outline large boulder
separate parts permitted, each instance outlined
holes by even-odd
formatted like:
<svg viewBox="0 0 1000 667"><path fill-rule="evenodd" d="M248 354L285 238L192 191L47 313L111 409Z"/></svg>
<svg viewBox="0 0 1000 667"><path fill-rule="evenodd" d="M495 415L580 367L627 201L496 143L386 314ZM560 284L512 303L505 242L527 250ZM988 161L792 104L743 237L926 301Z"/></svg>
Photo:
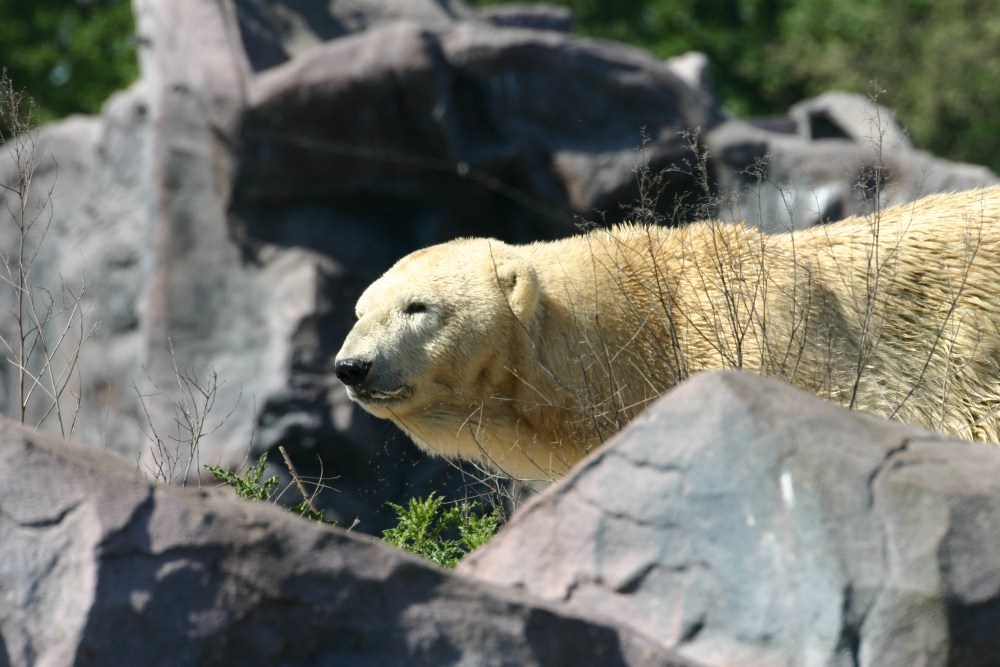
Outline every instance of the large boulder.
<svg viewBox="0 0 1000 667"><path fill-rule="evenodd" d="M605 665L609 667L695 667L628 628L587 619L529 595L464 578L364 536L310 522L265 503L249 503L219 492L150 484L111 455L61 442L0 418L0 665L13 667L89 665L108 667L197 665L508 666Z"/></svg>
<svg viewBox="0 0 1000 667"><path fill-rule="evenodd" d="M721 117L715 103L676 76L671 68L634 49L613 43L574 39L561 33L509 28L501 30L474 22L463 22L439 31L404 21L334 41L257 76L250 90L250 107L241 129L245 144L238 193L251 227L248 234L270 240L283 221L264 215L278 205L288 208L307 191L347 203L372 193L407 206L419 220L430 216L445 235L469 231L470 207L487 203L507 213L503 216L482 211L475 229L478 233L523 234L526 228L552 235L573 230L569 215L613 207L635 188L632 170L643 126L652 138L647 158L662 167L694 156L679 134L692 128L714 125ZM671 193L694 184L682 178Z"/></svg>
<svg viewBox="0 0 1000 667"><path fill-rule="evenodd" d="M1000 560L1000 447L951 441L921 430L843 409L777 381L731 371L696 376L664 397L559 484L524 507L497 538L458 566L462 573L562 602L593 618L613 618L706 665L905 665L983 667L1000 663Z"/></svg>

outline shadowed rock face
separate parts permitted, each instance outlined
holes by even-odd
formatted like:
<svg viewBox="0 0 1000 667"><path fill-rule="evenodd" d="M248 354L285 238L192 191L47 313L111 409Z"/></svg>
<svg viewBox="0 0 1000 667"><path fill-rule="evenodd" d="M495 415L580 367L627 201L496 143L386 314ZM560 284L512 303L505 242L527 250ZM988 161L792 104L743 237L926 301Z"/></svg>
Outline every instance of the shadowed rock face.
<svg viewBox="0 0 1000 667"><path fill-rule="evenodd" d="M203 462L232 467L281 442L307 474L337 476L333 510L346 522L362 517L360 529L377 533L385 524L384 501L399 501L432 488L460 494L465 478L441 462L423 462L403 437L351 407L329 363L350 326L354 302L361 289L399 257L418 247L464 235L490 235L515 243L573 233L575 215L618 221L636 196L635 166L644 160L655 169L673 166L658 205L666 217L706 202L691 164L698 149L708 148L709 194L725 195L719 214L750 216L767 226L807 225L863 207L850 185L871 171L855 104L838 98L815 103L768 127L728 118L714 98L703 59L663 62L621 44L570 37L566 10L547 8L473 10L457 2L407 1L307 2L134 0L143 79L108 101L100 117L68 119L41 130L31 210L40 207L53 218L31 274L35 285L61 297L64 283L81 298L87 324L101 324L86 344L67 393L81 396L74 437L104 446L155 475L193 479ZM902 142L883 199L916 197L931 189L969 187L997 180L985 170L932 159ZM199 454L189 466L187 415L205 412L201 390L212 387L211 372L218 378ZM766 181L791 183L785 192L767 186L747 193L746 167L771 154ZM16 414L17 374L10 364L0 364L5 412ZM0 216L0 248L9 255L18 242L4 212ZM39 421L48 407L38 391L28 421ZM10 182L16 167L0 155L0 182ZM10 290L0 290L2 312L11 311ZM200 384L178 387L177 370ZM177 460L156 453L158 437ZM694 146L679 135L701 128ZM649 140L642 156L636 151L644 131ZM16 334L6 319L0 325L8 339ZM44 428L58 431L51 415Z"/></svg>
<svg viewBox="0 0 1000 667"><path fill-rule="evenodd" d="M218 491L152 485L115 458L0 420L0 665L221 665L242 661L258 665L659 665L995 665L1000 659L995 629L1000 618L998 447L941 440L923 431L846 411L783 384L748 374L725 372L697 376L670 393L558 484L527 504L498 536L451 573L363 536L305 521L270 505L235 500Z"/></svg>
<svg viewBox="0 0 1000 667"><path fill-rule="evenodd" d="M524 507L497 538L459 565L459 572L565 602L583 614L625 621L663 644L708 665L992 665L1000 661L1000 645L993 631L1000 619L1000 484L995 473L1000 465L1000 447L941 439L921 430L846 411L784 384L745 373L725 372L697 376L664 397L563 481Z"/></svg>
<svg viewBox="0 0 1000 667"><path fill-rule="evenodd" d="M0 425L0 576L0 664L13 666L222 665L476 665L501 666L586 664L622 667L683 667L691 664L625 627L589 621L525 594L464 578L368 538L303 520L273 506L236 500L220 493L151 485L108 454L83 449L3 421Z"/></svg>

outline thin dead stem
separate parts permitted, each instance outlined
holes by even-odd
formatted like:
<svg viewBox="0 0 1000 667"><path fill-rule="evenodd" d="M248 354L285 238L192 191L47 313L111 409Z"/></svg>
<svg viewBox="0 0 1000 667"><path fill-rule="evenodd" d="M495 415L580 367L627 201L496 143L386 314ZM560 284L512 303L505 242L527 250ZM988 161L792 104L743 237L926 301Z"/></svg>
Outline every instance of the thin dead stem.
<svg viewBox="0 0 1000 667"><path fill-rule="evenodd" d="M193 471L201 471L200 454L203 441L223 426L234 413L242 397L242 388L227 412L218 419L209 420L215 409L219 390L223 383L214 369L210 368L201 376L188 369L179 366L172 341L168 341L168 345L176 390L171 393L163 391L149 378L154 391L144 392L133 382L133 390L137 396L145 423L145 427L138 427L150 441L150 460L145 469L152 479L162 482L186 484ZM172 422L173 434L161 436L161 428L147 401L154 398L167 403L173 415Z"/></svg>
<svg viewBox="0 0 1000 667"><path fill-rule="evenodd" d="M16 379L17 419L38 427L53 421L63 437L72 437L80 414L81 396L71 390L74 380L79 384L78 365L84 344L96 331L97 323L88 324L89 314L85 306L86 286L83 282L76 290L62 278L55 293L36 281L33 272L50 232L53 219L52 196L55 183L36 195L34 177L40 163L38 130L34 123L31 99L15 88L4 70L0 77L0 144L8 152L13 168L9 182L0 184L0 193L7 216L15 226L16 239L13 253L0 252L0 279L10 290L12 301L10 312L11 329L0 330L0 342L8 365L14 369ZM73 400L67 403L67 391Z"/></svg>
<svg viewBox="0 0 1000 667"><path fill-rule="evenodd" d="M311 494L307 490L303 481L286 450L283 445L278 447L279 451L290 474L292 476L293 482L311 511L316 515L320 515L320 510L315 504L315 497L318 490Z"/></svg>

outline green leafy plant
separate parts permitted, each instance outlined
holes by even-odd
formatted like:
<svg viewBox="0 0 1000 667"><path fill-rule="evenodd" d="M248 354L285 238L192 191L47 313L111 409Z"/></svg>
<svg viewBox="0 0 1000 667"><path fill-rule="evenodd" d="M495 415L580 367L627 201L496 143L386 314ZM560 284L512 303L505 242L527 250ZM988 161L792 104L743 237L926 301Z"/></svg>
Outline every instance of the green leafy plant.
<svg viewBox="0 0 1000 667"><path fill-rule="evenodd" d="M454 567L460 559L486 542L495 534L501 522L500 508L484 513L477 503L463 503L444 509L444 498L433 493L425 498L411 498L407 507L391 503L387 503L397 512L398 524L383 532L383 542L423 557L444 567ZM249 501L270 501L279 483L278 476L264 477L267 454L263 453L256 464L242 473L211 465L204 466L217 480L232 488L239 498ZM293 478L303 495L303 500L290 508L291 512L304 518L332 525L337 522L325 519L325 510L316 507L313 496L307 495L301 481L284 448L280 448Z"/></svg>
<svg viewBox="0 0 1000 667"><path fill-rule="evenodd" d="M237 496L247 501L270 501L273 493L279 483L279 479L276 475L263 480L267 454L265 451L259 458L255 466L247 470L242 475L237 472L229 471L217 466L208 465L204 466L215 478L233 489ZM318 508L313 501L313 497L307 495L297 472L283 448L280 448L295 482L303 494L303 501L288 509L293 513L304 518L335 526L336 521L325 519L325 510Z"/></svg>
<svg viewBox="0 0 1000 667"><path fill-rule="evenodd" d="M424 498L412 498L406 507L392 503L388 503L397 513L398 525L383 532L383 541L388 544L416 554L445 567L454 567L460 559L486 542L496 533L501 521L499 508L487 513L481 512L478 503L464 503L443 509L444 498L433 493Z"/></svg>
<svg viewBox="0 0 1000 667"><path fill-rule="evenodd" d="M205 465L206 469L217 479L233 489L241 499L253 501L267 501L280 480L275 476L262 480L266 463L266 452L260 456L256 465L241 475L237 472L228 471L218 466Z"/></svg>

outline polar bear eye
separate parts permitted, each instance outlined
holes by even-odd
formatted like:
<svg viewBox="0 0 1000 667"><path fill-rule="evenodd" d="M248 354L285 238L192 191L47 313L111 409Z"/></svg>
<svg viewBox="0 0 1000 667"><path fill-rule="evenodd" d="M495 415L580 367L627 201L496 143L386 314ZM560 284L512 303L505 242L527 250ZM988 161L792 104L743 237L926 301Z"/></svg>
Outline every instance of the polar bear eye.
<svg viewBox="0 0 1000 667"><path fill-rule="evenodd" d="M418 301L414 301L407 303L404 309L404 314L409 315L413 315L426 312L427 310L427 306L425 303Z"/></svg>

